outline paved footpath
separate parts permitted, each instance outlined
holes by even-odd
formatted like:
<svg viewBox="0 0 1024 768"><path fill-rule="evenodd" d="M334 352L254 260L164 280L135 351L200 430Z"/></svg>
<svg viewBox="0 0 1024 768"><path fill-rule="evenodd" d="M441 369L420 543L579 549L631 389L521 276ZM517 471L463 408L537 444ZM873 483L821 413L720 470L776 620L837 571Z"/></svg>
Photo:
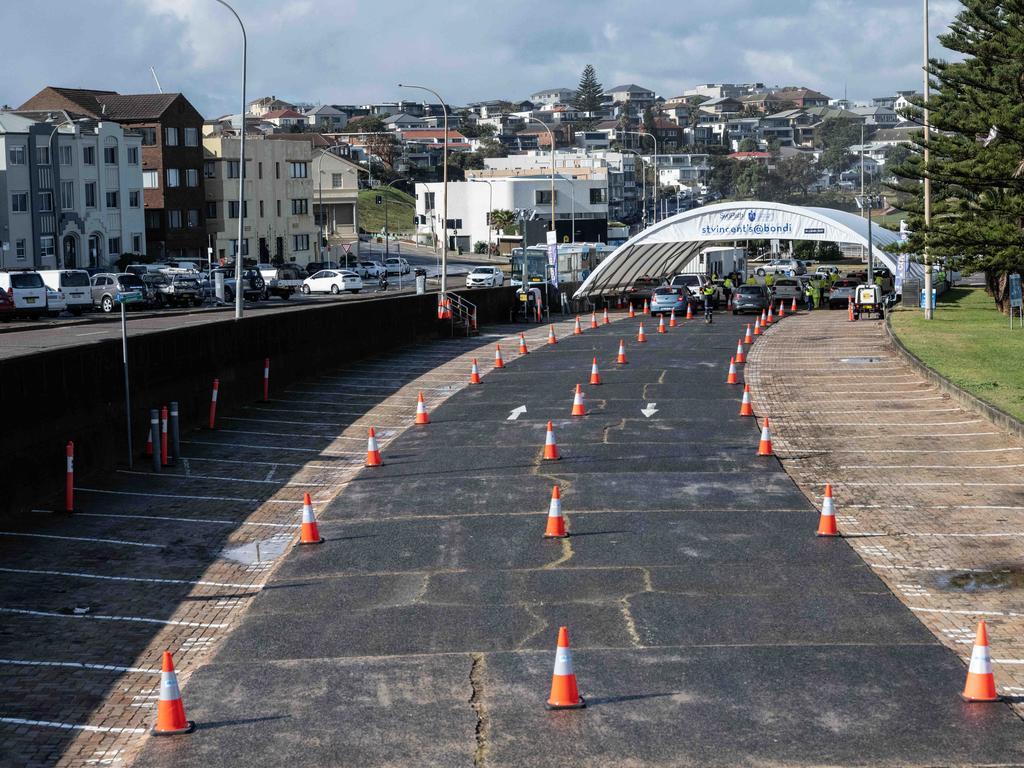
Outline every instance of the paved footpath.
<svg viewBox="0 0 1024 768"><path fill-rule="evenodd" d="M911 368L892 350L880 321L848 322L846 312L817 312L778 324L755 347L748 366L757 414L769 416L777 430L776 448L788 473L808 496L820 498L823 483L831 482L835 488L839 528L859 555L934 634L966 662L970 657L977 620L987 620L997 687L1024 716L1024 510L1024 442L1004 432L977 413L959 406Z"/></svg>
<svg viewBox="0 0 1024 768"><path fill-rule="evenodd" d="M627 339L628 366L614 365L618 339L634 332L635 322L624 321L535 351L431 408L431 424L397 434L384 449L384 468L362 470L319 510L323 545L290 551L215 656L198 665L183 686L187 711L200 725L192 736L148 741L138 766L552 766L919 765L1024 764L1024 726L1007 705L967 705L959 699L965 668L876 577L846 540L816 538L817 511L773 458L756 459L757 426L738 416L739 389L723 383L741 324L721 314L711 328L698 321L659 336L649 322L646 345ZM568 625L585 711L545 711L558 626ZM292 403L288 420L325 425L347 407L357 384L342 376L317 381L315 414ZM554 483L560 484L571 538L542 539L548 500ZM571 388L588 378L592 356L597 356L605 384L586 388L589 416L570 419ZM563 459L541 461L545 422L553 420ZM251 477L258 467L239 466L238 478Z"/></svg>

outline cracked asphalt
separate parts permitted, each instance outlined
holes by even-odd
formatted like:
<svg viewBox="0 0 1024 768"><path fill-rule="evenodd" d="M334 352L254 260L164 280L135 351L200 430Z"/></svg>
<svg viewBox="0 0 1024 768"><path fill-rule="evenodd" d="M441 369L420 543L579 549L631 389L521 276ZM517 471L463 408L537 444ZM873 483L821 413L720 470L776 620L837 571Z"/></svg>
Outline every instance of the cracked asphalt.
<svg viewBox="0 0 1024 768"><path fill-rule="evenodd" d="M188 737L150 740L137 764L148 766L554 766L915 765L1024 764L1024 726L1007 705L968 705L959 699L966 668L891 593L845 541L816 538L817 511L772 458L757 458L758 425L738 416L741 388L723 383L742 325L720 314L712 327L693 321L662 336L647 322L648 343L635 343L636 321L624 320L535 351L454 395L430 414L431 425L407 431L387 446L383 468L362 470L318 516L325 544L291 551L214 658L193 672L184 687L186 712L200 727ZM558 626L568 625L585 711L545 711ZM552 484L560 484L570 538L542 538ZM563 460L541 461L545 425L552 419ZM570 419L572 388L583 382L588 416ZM604 385L587 387L592 357L597 356ZM614 365L619 338L626 338L629 366ZM527 413L510 422L509 412L523 404ZM640 411L653 402L657 412L647 419Z"/></svg>

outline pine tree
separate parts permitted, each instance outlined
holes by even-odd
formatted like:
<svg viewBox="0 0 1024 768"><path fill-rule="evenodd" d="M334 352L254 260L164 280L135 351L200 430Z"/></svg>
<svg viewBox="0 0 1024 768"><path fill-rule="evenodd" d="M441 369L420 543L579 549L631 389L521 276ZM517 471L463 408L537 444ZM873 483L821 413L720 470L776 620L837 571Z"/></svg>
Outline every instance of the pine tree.
<svg viewBox="0 0 1024 768"><path fill-rule="evenodd" d="M900 207L910 213L908 222L913 232L905 250L920 255L926 247L932 257L958 265L961 270L982 270L986 275L987 288L1002 309L1007 302L1008 273L1024 270L1024 0L962 0L963 8L940 40L943 46L964 56L958 61L931 60L929 70L934 89L927 104L934 130L930 135L930 158L926 169L923 161L924 133L916 135L914 153L895 169ZM924 228L922 179L926 175L932 179L932 211L930 228ZM912 116L919 121L924 104L919 98Z"/></svg>
<svg viewBox="0 0 1024 768"><path fill-rule="evenodd" d="M597 79L596 71L592 65L588 64L583 69L573 104L574 107L585 115L585 122L593 123L593 115L601 109L604 94L602 85Z"/></svg>

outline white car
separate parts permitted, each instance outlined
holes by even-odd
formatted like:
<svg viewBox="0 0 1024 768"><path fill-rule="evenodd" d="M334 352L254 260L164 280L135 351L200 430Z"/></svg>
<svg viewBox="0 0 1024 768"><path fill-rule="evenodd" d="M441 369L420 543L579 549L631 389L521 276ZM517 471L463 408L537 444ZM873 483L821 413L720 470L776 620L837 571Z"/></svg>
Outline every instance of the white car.
<svg viewBox="0 0 1024 768"><path fill-rule="evenodd" d="M16 314L37 318L46 313L46 288L42 278L36 271L0 271L0 289L6 292L14 305Z"/></svg>
<svg viewBox="0 0 1024 768"><path fill-rule="evenodd" d="M466 282L466 288L483 287L491 287L503 285L504 275L499 267L483 266L476 267L467 275Z"/></svg>
<svg viewBox="0 0 1024 768"><path fill-rule="evenodd" d="M755 273L759 276L764 276L767 274L784 274L790 276L795 276L806 273L806 267L799 261L795 259L786 258L784 259L774 259L767 264L757 268Z"/></svg>
<svg viewBox="0 0 1024 768"><path fill-rule="evenodd" d="M63 292L48 287L46 291L47 295L47 314L51 317L58 317L63 311L67 310L68 306L66 299Z"/></svg>
<svg viewBox="0 0 1024 768"><path fill-rule="evenodd" d="M337 294L343 291L349 291L357 294L363 287L363 281L356 273L350 270L321 270L304 280L301 289L302 293L307 295L311 293L321 292Z"/></svg>
<svg viewBox="0 0 1024 768"><path fill-rule="evenodd" d="M411 271L411 267L408 261L403 258L392 257L385 260L384 264L388 274L407 274Z"/></svg>
<svg viewBox="0 0 1024 768"><path fill-rule="evenodd" d="M354 270L364 279L378 279L385 271L384 265L380 262L374 261L360 261Z"/></svg>

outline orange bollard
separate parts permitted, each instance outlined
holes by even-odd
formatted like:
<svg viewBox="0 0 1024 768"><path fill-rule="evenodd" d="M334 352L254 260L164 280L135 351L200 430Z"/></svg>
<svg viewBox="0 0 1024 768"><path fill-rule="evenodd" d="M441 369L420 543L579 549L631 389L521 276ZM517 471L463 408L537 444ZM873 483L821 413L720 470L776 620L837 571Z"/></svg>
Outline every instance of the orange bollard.
<svg viewBox="0 0 1024 768"><path fill-rule="evenodd" d="M65 511L71 514L74 510L74 443L70 440L66 446L66 473L65 496Z"/></svg>

